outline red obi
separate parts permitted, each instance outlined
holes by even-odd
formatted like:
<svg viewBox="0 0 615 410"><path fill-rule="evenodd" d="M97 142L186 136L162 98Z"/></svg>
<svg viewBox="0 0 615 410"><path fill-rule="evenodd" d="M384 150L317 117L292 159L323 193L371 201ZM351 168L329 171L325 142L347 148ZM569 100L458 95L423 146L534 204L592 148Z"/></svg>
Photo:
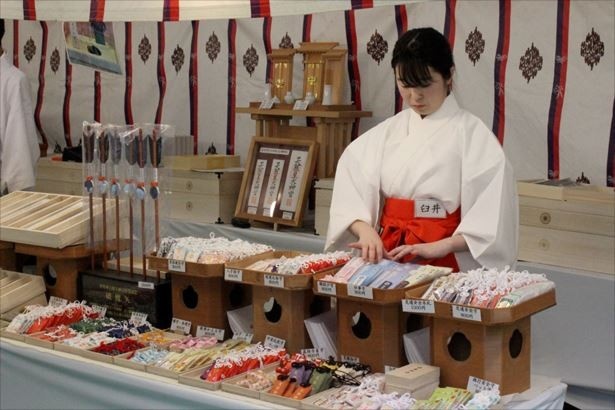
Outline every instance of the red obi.
<svg viewBox="0 0 615 410"><path fill-rule="evenodd" d="M445 218L437 218L415 217L414 200L394 198L387 198L384 205L383 213L380 220L381 232L380 236L383 242L385 250L389 251L401 245L411 245L421 243L431 243L452 236L460 221L460 208L451 214L447 213ZM416 263L438 266L451 267L456 273L459 269L453 252L441 258L435 259L422 259ZM411 262L415 255L406 255L400 262Z"/></svg>

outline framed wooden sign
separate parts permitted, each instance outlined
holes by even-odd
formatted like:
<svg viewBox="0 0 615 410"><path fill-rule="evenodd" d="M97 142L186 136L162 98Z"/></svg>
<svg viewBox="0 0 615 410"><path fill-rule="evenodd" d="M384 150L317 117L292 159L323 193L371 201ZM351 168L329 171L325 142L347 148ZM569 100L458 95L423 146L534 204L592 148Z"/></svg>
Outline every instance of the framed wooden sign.
<svg viewBox="0 0 615 410"><path fill-rule="evenodd" d="M235 213L235 217L293 226L299 226L302 222L303 212L314 172L316 147L317 143L313 141L281 138L269 138L253 137L249 152Z"/></svg>

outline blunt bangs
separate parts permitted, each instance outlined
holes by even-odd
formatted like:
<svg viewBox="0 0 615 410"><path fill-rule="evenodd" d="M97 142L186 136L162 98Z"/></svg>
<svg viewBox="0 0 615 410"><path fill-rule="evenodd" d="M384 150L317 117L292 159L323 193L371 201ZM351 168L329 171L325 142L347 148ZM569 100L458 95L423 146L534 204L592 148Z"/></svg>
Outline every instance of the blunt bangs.
<svg viewBox="0 0 615 410"><path fill-rule="evenodd" d="M402 84L403 86L412 88L417 87L427 87L432 83L433 79L429 69L429 65L420 59L415 58L404 61L399 61L396 67L396 75Z"/></svg>

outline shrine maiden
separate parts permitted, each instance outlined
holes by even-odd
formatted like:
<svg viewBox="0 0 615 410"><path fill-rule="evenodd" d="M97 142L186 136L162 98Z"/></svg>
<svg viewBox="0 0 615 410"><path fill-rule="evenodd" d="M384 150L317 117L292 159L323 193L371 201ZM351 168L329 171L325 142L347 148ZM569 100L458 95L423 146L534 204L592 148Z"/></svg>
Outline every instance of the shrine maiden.
<svg viewBox="0 0 615 410"><path fill-rule="evenodd" d="M376 262L384 257L405 262L428 263L464 271L480 266L503 268L516 262L518 234L518 207L513 172L496 137L479 118L460 108L451 90L454 66L450 46L444 36L432 28L421 28L407 31L395 44L392 60L399 92L409 108L384 121L359 137L346 148L338 163L334 185L326 249L351 247L359 249L364 259Z"/></svg>
<svg viewBox="0 0 615 410"><path fill-rule="evenodd" d="M24 73L12 65L10 58L1 47L1 43L4 32L4 21L0 19L0 193L33 188L35 184L35 167L40 153L31 100L29 83Z"/></svg>

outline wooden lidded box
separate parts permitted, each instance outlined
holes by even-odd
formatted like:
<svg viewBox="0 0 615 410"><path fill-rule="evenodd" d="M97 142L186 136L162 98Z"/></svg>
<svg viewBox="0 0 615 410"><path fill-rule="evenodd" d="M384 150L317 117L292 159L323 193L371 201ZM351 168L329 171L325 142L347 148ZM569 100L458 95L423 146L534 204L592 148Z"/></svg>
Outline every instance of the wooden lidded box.
<svg viewBox="0 0 615 410"><path fill-rule="evenodd" d="M162 189L169 189L172 194L163 196L167 202L162 212L168 211L170 218L207 223L229 223L234 215L234 211L241 184L243 169L239 167L239 156L208 155L206 156L181 156L169 157L172 167L167 183L162 183ZM35 191L61 194L82 195L83 189L82 163L54 161L49 158L40 158L37 164L37 177Z"/></svg>
<svg viewBox="0 0 615 410"><path fill-rule="evenodd" d="M531 181L518 181L518 185L520 219L519 240L519 259L534 262L611 274L615 274L615 192L614 188L585 185L561 186L542 185Z"/></svg>

